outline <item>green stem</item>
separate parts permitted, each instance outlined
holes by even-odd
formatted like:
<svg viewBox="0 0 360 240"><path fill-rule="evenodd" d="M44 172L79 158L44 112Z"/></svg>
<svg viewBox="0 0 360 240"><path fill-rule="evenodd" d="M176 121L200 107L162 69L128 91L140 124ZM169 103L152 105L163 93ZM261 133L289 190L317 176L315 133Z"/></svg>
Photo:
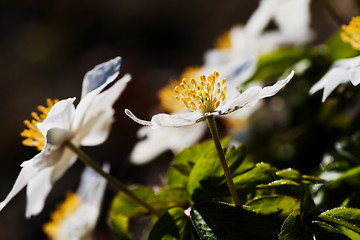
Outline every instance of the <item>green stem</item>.
<svg viewBox="0 0 360 240"><path fill-rule="evenodd" d="M125 185L121 183L115 178L107 173L100 167L85 153L80 149L74 145L71 141L67 141L63 144L70 148L78 157L81 160L87 165L93 169L100 175L105 178L108 182L110 184L118 190L123 192L136 201L148 210L153 214L154 214L161 217L162 213L153 207L147 202L142 199L131 191Z"/></svg>
<svg viewBox="0 0 360 240"><path fill-rule="evenodd" d="M235 205L239 205L240 203L238 195L233 181L231 173L228 166L226 162L225 156L223 151L218 133L216 126L214 117L210 115L207 119L208 125L214 141L220 160L222 166L224 171L228 186L233 199Z"/></svg>

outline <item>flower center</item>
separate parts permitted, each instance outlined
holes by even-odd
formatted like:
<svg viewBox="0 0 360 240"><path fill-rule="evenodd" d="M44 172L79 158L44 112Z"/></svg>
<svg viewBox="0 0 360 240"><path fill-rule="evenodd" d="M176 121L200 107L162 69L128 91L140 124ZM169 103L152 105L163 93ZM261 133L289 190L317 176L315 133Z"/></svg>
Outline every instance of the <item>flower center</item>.
<svg viewBox="0 0 360 240"><path fill-rule="evenodd" d="M352 48L356 50L360 50L360 16L356 17L353 17L349 24L350 25L343 25L342 27L342 31L340 34L341 37L344 42L347 42L351 44Z"/></svg>
<svg viewBox="0 0 360 240"><path fill-rule="evenodd" d="M47 223L43 226L43 231L47 234L50 239L62 239L61 236L61 227L64 221L76 211L80 205L81 204L81 200L79 196L74 193L70 192L66 194L66 198L63 203L59 204L56 208L56 209L51 215L51 221Z"/></svg>
<svg viewBox="0 0 360 240"><path fill-rule="evenodd" d="M42 122L46 119L47 115L54 104L58 102L58 100L53 100L48 98L46 101L47 101L47 107L42 106L38 106L38 111L40 112L40 116L37 112L32 112L31 115L34 119L30 121L25 119L24 123L28 128L29 129L24 129L20 134L21 136L26 138L23 142L22 141L23 145L28 146L35 147L40 151L44 148L45 142L45 138L41 133L37 127L37 123L41 123Z"/></svg>
<svg viewBox="0 0 360 240"><path fill-rule="evenodd" d="M173 96L173 89L182 82L180 81L182 80L170 80L170 83L159 91L158 95L162 109L172 114L174 113L183 111L184 107L182 103L177 101ZM200 68L198 67L187 67L182 74L181 78L192 78L197 75L199 75L199 72Z"/></svg>
<svg viewBox="0 0 360 240"><path fill-rule="evenodd" d="M193 79L191 79L190 84L186 78L183 79L179 85L175 87L173 91L177 94L176 99L184 104L186 108L194 111L198 111L202 113L213 112L225 99L226 86L224 86L226 79L218 80L219 76L219 72L215 72L206 78L204 74L200 76L200 82L198 83Z"/></svg>

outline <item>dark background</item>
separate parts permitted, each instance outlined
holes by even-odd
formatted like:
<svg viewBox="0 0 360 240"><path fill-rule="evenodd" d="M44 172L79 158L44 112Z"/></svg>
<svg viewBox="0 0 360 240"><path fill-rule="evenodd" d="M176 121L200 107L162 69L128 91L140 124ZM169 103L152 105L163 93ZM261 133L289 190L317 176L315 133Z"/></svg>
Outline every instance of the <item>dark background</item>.
<svg viewBox="0 0 360 240"><path fill-rule="evenodd" d="M0 81L1 85L0 104L1 117L0 132L1 136L0 153L0 199L4 198L10 190L20 170L19 164L31 158L38 152L34 149L22 146L19 133L24 129L23 120L30 119L30 113L36 110L36 105L44 105L47 97L61 99L75 96L79 99L83 75L98 64L118 56L124 58L120 74L131 73L132 79L127 88L116 104L116 120L110 137L104 145L83 149L94 159L111 162L113 175L127 184L146 184L150 186L160 183L172 155L168 152L145 166L132 166L128 161L128 156L136 140L136 130L140 127L122 113L124 108L132 109L141 118L148 119L154 113L158 112L157 91L168 82L170 77L178 77L186 66L202 65L204 51L213 47L216 37L236 24L245 22L257 6L258 1L233 0L211 1L201 0L197 1L181 0L168 1L162 0L149 1L143 0L123 1L109 0L69 1L30 0L26 1L0 1ZM0 239L45 239L41 228L56 204L62 200L66 191L76 189L83 166L81 162L77 162L55 185L47 200L45 208L41 214L30 219L25 219L25 190L17 196L0 212ZM334 7L345 24L353 12L351 1L331 1L313 0L311 5L312 17L312 26L317 34L314 43L320 43L338 29L339 25L331 16L325 7L326 2L338 5ZM113 193L109 188L106 193L102 216L96 232L99 239L106 239L110 236L106 221L106 216Z"/></svg>

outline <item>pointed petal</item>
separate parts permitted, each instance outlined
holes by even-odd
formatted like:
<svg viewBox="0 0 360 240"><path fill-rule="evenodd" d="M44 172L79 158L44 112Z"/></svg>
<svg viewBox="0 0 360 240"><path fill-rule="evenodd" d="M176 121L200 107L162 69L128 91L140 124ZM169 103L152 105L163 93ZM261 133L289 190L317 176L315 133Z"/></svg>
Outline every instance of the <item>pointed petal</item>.
<svg viewBox="0 0 360 240"><path fill-rule="evenodd" d="M350 76L349 72L344 69L340 68L332 68L334 69L330 69L330 70L323 78L327 79L325 84L323 93L322 102L324 102L331 93L336 87L342 83L348 82L350 80Z"/></svg>
<svg viewBox="0 0 360 240"><path fill-rule="evenodd" d="M134 121L139 124L146 126L152 126L152 123L149 121L142 120L135 116L129 109L125 109L125 111L124 111L126 115L132 119Z"/></svg>
<svg viewBox="0 0 360 240"><path fill-rule="evenodd" d="M91 70L85 74L82 86L82 93L81 98L82 98L90 92L98 88L102 85L104 85L106 81L107 82L109 83L115 80L119 73L119 69L121 64L121 57L117 57L115 58L103 63L96 66Z"/></svg>
<svg viewBox="0 0 360 240"><path fill-rule="evenodd" d="M26 213L26 217L29 218L34 215L35 215L39 214L42 210L44 206L46 197L47 197L51 189L52 189L51 176L53 169L53 167L48 167L44 169L43 169L30 180L27 186L27 196Z"/></svg>
<svg viewBox="0 0 360 240"><path fill-rule="evenodd" d="M270 97L274 95L289 82L294 75L294 71L290 71L292 72L284 79L276 82L274 85L270 86L264 87L262 91L261 98L263 98Z"/></svg>
<svg viewBox="0 0 360 240"><path fill-rule="evenodd" d="M350 72L350 80L353 85L356 86L360 83L360 68L356 68Z"/></svg>
<svg viewBox="0 0 360 240"><path fill-rule="evenodd" d="M185 113L172 114L172 115L161 113L163 114L158 114L153 116L151 120L152 126L153 127L155 128L160 127L181 127L194 124L198 122L203 120L201 114L197 112L183 112Z"/></svg>
<svg viewBox="0 0 360 240"><path fill-rule="evenodd" d="M16 180L14 185L11 190L7 196L0 204L0 211L6 206L8 202L26 186L30 180L31 179L39 172L39 169L29 165L29 166L22 168Z"/></svg>

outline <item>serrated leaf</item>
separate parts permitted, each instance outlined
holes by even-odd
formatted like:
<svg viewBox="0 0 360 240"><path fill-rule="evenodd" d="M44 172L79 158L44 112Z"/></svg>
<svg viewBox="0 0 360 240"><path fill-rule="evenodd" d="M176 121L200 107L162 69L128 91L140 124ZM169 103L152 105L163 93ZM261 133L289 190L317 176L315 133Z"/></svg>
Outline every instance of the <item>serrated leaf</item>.
<svg viewBox="0 0 360 240"><path fill-rule="evenodd" d="M194 208L192 208L190 214L193 224L201 239L216 239L227 240L240 239L255 240L260 239L264 240L271 239L275 239L276 235L275 230L275 225L272 223L251 211L243 209L240 207L234 207L226 204L210 202L199 205Z"/></svg>
<svg viewBox="0 0 360 240"><path fill-rule="evenodd" d="M276 172L276 175L283 179L287 179L291 180L298 181L301 179L301 176L300 172L294 169L289 168L289 169L280 170Z"/></svg>
<svg viewBox="0 0 360 240"><path fill-rule="evenodd" d="M187 240L191 240L195 239L194 235L193 235L191 227L192 227L189 223L189 219L184 213L184 209L177 207L171 209L158 219L158 220L152 229L149 236L149 240Z"/></svg>
<svg viewBox="0 0 360 240"><path fill-rule="evenodd" d="M292 212L286 219L282 227L281 232L279 236L279 240L314 240L313 235L311 230L305 225L300 221L300 216L298 212Z"/></svg>
<svg viewBox="0 0 360 240"><path fill-rule="evenodd" d="M283 218L285 218L291 213L300 209L300 202L299 200L289 196L274 195L276 196L266 196L257 198L250 201L245 204L250 207L250 209L259 214L264 215L277 215Z"/></svg>
<svg viewBox="0 0 360 240"><path fill-rule="evenodd" d="M167 175L167 182L169 186L182 186L186 185L190 172L196 162L200 159L210 151L216 148L215 147L213 140L209 140L204 142L184 149L179 153L175 157L173 162L174 166L170 166ZM228 136L221 141L223 148L227 145L230 140L231 136Z"/></svg>
<svg viewBox="0 0 360 240"><path fill-rule="evenodd" d="M240 175L236 176L233 178L236 189L247 190L251 189L255 189L257 185L265 183L269 183L270 181L274 180L274 175L276 171L276 168L273 168L270 164L266 163L258 163L252 168L245 172Z"/></svg>
<svg viewBox="0 0 360 240"><path fill-rule="evenodd" d="M336 208L324 212L319 215L319 218L327 222L345 227L359 234L360 234L360 209L350 208Z"/></svg>
<svg viewBox="0 0 360 240"><path fill-rule="evenodd" d="M120 215L122 216L131 217L140 216L147 213L149 211L142 206L140 204L124 193L121 192L113 199L111 207L109 214L110 217L115 217ZM137 187L133 189L132 188L133 194L134 193L139 197L146 201L148 201L154 198L155 194L153 190L149 188L143 187Z"/></svg>
<svg viewBox="0 0 360 240"><path fill-rule="evenodd" d="M180 207L188 205L190 198L189 200L189 195L187 189L183 187L166 187L162 189L161 189L159 193L155 195L156 196L151 199L149 199L149 203L154 207L159 210L163 211L167 211L167 209L175 207Z"/></svg>
<svg viewBox="0 0 360 240"><path fill-rule="evenodd" d="M217 151L213 149L197 161L191 172L189 176L187 188L191 197L194 201L208 196L209 194L222 188L223 183L226 182L223 169L221 165L219 157ZM243 161L245 157L244 146L239 146L238 148L232 147L225 152L225 157L230 170L233 170L240 166Z"/></svg>
<svg viewBox="0 0 360 240"><path fill-rule="evenodd" d="M313 232L314 236L316 240L350 240L353 238L350 238L345 235L339 230L331 225L324 222L318 221L312 221L311 224L311 228Z"/></svg>
<svg viewBox="0 0 360 240"><path fill-rule="evenodd" d="M360 175L360 166L357 166L346 171L337 178L333 180L328 182L327 187L327 188L331 189L333 188L337 188L344 184L350 185L357 188L359 187Z"/></svg>
<svg viewBox="0 0 360 240"><path fill-rule="evenodd" d="M286 179L279 179L281 180L276 180L271 182L267 184L263 184L257 185L257 188L267 188L283 186L300 186L300 184L292 180Z"/></svg>
<svg viewBox="0 0 360 240"><path fill-rule="evenodd" d="M109 220L111 230L115 239L118 240L126 240L131 239L131 235L129 229L129 218L124 216L119 216L121 215L115 217L111 217Z"/></svg>

